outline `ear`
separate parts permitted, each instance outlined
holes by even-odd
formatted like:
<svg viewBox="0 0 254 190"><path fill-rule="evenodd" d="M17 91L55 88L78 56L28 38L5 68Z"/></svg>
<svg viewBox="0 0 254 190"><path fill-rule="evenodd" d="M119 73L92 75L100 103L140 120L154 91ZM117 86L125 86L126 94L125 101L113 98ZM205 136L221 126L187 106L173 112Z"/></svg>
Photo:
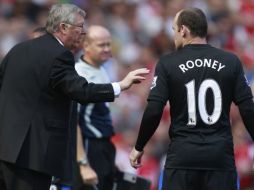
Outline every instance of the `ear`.
<svg viewBox="0 0 254 190"><path fill-rule="evenodd" d="M88 46L88 42L86 38L83 43L84 48L87 48Z"/></svg>
<svg viewBox="0 0 254 190"><path fill-rule="evenodd" d="M88 39L84 38L86 39L83 41L83 48L85 51L89 51L90 47L89 49L90 45L89 47L89 43Z"/></svg>
<svg viewBox="0 0 254 190"><path fill-rule="evenodd" d="M67 30L68 26L64 23L60 23L59 28L60 32L64 34L68 33L67 32Z"/></svg>
<svg viewBox="0 0 254 190"><path fill-rule="evenodd" d="M190 32L189 28L184 25L182 25L180 29L181 35L182 37L186 37L186 34L187 36Z"/></svg>

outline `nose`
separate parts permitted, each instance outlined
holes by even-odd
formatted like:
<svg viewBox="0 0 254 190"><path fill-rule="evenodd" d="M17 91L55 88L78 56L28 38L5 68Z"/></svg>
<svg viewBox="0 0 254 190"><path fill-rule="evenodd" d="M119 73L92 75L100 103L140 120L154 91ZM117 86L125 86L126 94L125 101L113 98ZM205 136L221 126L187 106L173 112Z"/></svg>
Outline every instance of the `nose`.
<svg viewBox="0 0 254 190"><path fill-rule="evenodd" d="M110 45L105 45L104 47L104 51L109 52L111 49Z"/></svg>

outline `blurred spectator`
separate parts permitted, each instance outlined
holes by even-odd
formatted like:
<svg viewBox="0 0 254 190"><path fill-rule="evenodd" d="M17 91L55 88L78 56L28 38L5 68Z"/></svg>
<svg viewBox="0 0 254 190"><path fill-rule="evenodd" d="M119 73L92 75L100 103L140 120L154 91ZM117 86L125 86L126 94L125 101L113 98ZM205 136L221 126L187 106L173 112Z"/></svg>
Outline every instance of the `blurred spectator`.
<svg viewBox="0 0 254 190"><path fill-rule="evenodd" d="M75 190L92 190L95 186L99 189L107 189L109 190L113 188L113 182L115 171L115 148L110 139L114 135L114 131L109 106L107 102L101 102L99 103L87 103L80 105L79 111L77 137L78 137L77 146L77 161L79 168L78 172L81 179L80 184L75 184ZM89 82L98 83L108 83L109 79L107 74L102 66L112 56L111 51L111 35L107 29L98 25L91 25L87 30L86 38L83 44L84 55L79 59L75 66L77 73L81 76L85 77Z"/></svg>

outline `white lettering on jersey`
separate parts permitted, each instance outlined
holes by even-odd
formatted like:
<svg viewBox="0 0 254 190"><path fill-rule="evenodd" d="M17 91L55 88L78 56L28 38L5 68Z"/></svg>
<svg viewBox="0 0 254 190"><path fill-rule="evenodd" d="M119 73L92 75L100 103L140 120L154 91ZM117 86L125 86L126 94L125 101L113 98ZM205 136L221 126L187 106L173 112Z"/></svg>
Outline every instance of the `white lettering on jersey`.
<svg viewBox="0 0 254 190"><path fill-rule="evenodd" d="M152 90L156 85L156 83L158 76L154 76L150 89Z"/></svg>
<svg viewBox="0 0 254 190"><path fill-rule="evenodd" d="M226 66L216 60L208 59L200 60L202 59L195 59L197 60L192 61L194 60L189 60L184 64L180 64L179 66L180 70L184 73L190 69L192 69L196 67L206 67L211 68L217 71L218 72Z"/></svg>

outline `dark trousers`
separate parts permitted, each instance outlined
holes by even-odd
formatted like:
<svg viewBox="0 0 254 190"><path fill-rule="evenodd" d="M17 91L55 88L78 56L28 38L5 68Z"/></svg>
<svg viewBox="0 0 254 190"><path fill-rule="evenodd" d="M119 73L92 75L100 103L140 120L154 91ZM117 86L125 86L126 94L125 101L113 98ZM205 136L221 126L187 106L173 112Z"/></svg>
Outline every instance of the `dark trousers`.
<svg viewBox="0 0 254 190"><path fill-rule="evenodd" d="M31 170L22 168L19 167L14 164L2 161L0 161L0 190L49 190L51 182L51 176L46 174Z"/></svg>
<svg viewBox="0 0 254 190"><path fill-rule="evenodd" d="M73 190L112 190L113 186L115 171L116 173L115 160L115 148L113 144L111 143L110 139L85 139L83 140L90 166L93 168L97 175L99 180L99 184L94 187L83 184L80 174L79 168L77 168L76 172L75 182L73 188Z"/></svg>
<svg viewBox="0 0 254 190"><path fill-rule="evenodd" d="M205 170L198 170L170 169L165 169L164 172L163 177L163 181L162 190L216 190L237 190L237 176L236 171L227 171Z"/></svg>

